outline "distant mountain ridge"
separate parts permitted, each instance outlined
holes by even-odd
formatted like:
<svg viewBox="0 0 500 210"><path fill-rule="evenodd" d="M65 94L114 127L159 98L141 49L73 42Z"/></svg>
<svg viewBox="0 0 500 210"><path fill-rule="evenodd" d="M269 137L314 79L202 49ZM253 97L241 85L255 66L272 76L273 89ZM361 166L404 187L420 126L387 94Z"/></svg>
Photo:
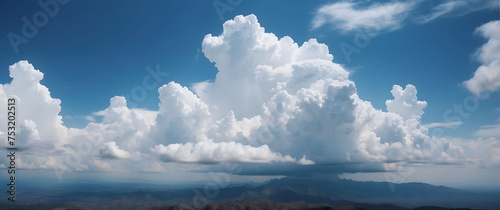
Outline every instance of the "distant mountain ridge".
<svg viewBox="0 0 500 210"><path fill-rule="evenodd" d="M214 207L227 203L237 206L246 202L251 208L255 207L253 201L266 201L284 204L276 204L279 210L292 208L288 204L300 202L313 205L323 205L327 207L353 207L367 209L375 209L396 210L411 209L419 207L440 206L451 208L462 208L491 209L500 207L500 192L494 193L477 193L440 186L435 186L423 183L409 183L397 184L385 182L363 182L336 178L322 179L289 177L278 179L273 179L259 185L254 183L244 184L232 184L225 188L217 189L210 198L205 198L201 205L195 205L195 200L200 198L200 194L195 192L205 192L204 188L189 187L183 188L162 188L157 185L145 185L141 189L138 184L129 183L99 186L71 185L53 190L41 190L35 187L35 191L20 191L19 195L22 199L16 207L36 208L41 205L52 206L56 204L64 206L71 206L76 208L93 209L98 207L128 209L159 207L181 207L180 204L191 207L211 205L216 209L227 209L223 207ZM0 201L0 208L9 208L12 206Z"/></svg>
<svg viewBox="0 0 500 210"><path fill-rule="evenodd" d="M407 183L397 184L386 182L363 182L344 179L315 179L291 177L279 179L273 179L262 185L254 188L244 186L223 188L219 190L217 200L248 200L265 199L278 202L287 202L304 201L310 203L326 203L334 206L360 204L364 203L381 204L392 204L408 208L412 208L429 205L452 207L495 208L500 206L500 194L482 194L441 186L435 186L423 183Z"/></svg>
<svg viewBox="0 0 500 210"><path fill-rule="evenodd" d="M202 210L259 210L272 210L276 209L289 210L299 209L308 210L361 210L365 208L350 206L344 206L334 207L324 204L310 204L303 202L295 202L291 203L275 202L267 200L251 200L249 201L240 201L220 202L216 202L208 204L206 206L199 208L195 208L184 206L179 205L175 206L157 207L149 208L152 210L193 210L197 209Z"/></svg>

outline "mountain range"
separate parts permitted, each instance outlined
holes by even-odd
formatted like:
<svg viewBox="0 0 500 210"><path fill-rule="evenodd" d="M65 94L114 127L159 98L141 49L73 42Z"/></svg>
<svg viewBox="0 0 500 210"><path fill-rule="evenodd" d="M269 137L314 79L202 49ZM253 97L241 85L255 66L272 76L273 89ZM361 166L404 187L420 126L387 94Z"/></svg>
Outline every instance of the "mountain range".
<svg viewBox="0 0 500 210"><path fill-rule="evenodd" d="M12 206L4 201L0 203L1 208L20 207L44 209L60 208L65 209L84 209L107 208L136 209L190 209L196 207L200 209L376 209L398 210L407 209L471 208L476 209L494 209L500 207L500 192L475 192L421 183L406 183L398 184L387 182L365 182L342 179L336 177L325 179L298 177L287 177L278 179L272 179L264 183L230 184L226 187L218 189L214 188L206 189L202 187L169 188L151 184L145 184L117 183L112 186L108 184L86 184L72 185L52 190L35 188L23 190L19 194L20 202Z"/></svg>

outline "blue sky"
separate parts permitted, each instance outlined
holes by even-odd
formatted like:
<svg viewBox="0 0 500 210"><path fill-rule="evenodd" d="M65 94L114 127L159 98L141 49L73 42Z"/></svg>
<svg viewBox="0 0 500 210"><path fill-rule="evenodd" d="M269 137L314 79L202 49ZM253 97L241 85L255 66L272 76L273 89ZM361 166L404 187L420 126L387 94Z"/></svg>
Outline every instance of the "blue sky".
<svg viewBox="0 0 500 210"><path fill-rule="evenodd" d="M464 1L468 6L455 5L450 11L422 22L422 19L449 1L415 1L406 8L404 17L393 16L399 21L392 25L382 27L376 35L367 37L369 42L366 46L356 46L355 41L364 30L371 27L364 22L359 24L335 17L315 28L314 21L321 16L320 9L337 4L350 4L352 11L362 11L381 6L394 4L398 1L363 1L355 3L348 1L290 1L286 3L273 1L242 1L234 5L220 1L232 10L222 12L220 18L213 1L119 1L72 1L59 7L59 11L25 44L19 44L17 54L6 34L13 33L22 35L23 17L30 19L42 9L35 1L16 2L10 1L1 3L0 12L1 25L0 32L4 37L0 42L0 84L10 83L9 66L21 60L26 60L45 75L41 84L49 88L51 97L60 99L63 125L69 128L84 129L93 117L99 123L106 114L95 114L108 108L111 97L125 96L130 108L139 108L158 112L159 101L158 87L173 81L195 92L195 84L215 81L218 70L204 54L202 44L207 33L217 36L224 32L221 24L238 16L254 14L267 33L273 33L279 38L289 36L300 46L311 38L316 38L318 43L324 43L333 57L333 62L339 64L350 73L349 79L356 83L357 93L362 100L371 102L374 108L387 112L385 101L393 98L391 91L394 85L405 86L412 83L418 91L418 100L428 102L420 119L422 125L446 122L442 115L456 104L463 104L465 98L476 96L462 83L473 77L477 68L482 65L476 53L488 40L476 29L490 21L499 20L499 8L494 1ZM464 141L479 138L474 133L486 126L499 124L499 91L490 91L489 97L479 100L479 108L465 118L461 117L459 127L443 128L447 137ZM168 73L151 90L147 90L145 100L135 100L130 96L135 88L142 85L148 66ZM345 44L356 47L359 51L347 57L342 51ZM341 28L350 24L354 29ZM242 120L236 112L236 120ZM324 17L333 17L325 12Z"/></svg>
<svg viewBox="0 0 500 210"><path fill-rule="evenodd" d="M60 12L47 23L28 44L20 44L19 52L15 53L8 39L1 41L2 56L0 62L5 67L26 58L46 75L42 83L51 88L51 95L63 101L62 117L66 126L84 127L86 123L83 117L105 108L110 97L117 95L130 95L133 87L140 84L146 67L160 65L161 70L169 73L164 82L175 81L186 86L206 80L214 80L217 69L201 53L201 41L206 34L220 34L222 22L211 2L193 2L178 1L172 2L152 1L147 4L131 1L118 4L113 1L101 2L72 2L61 6ZM423 122L443 122L442 113L461 101L470 94L460 83L470 77L479 64L472 54L485 42L483 38L473 33L478 26L498 18L498 9L491 9L456 17L444 17L425 24L409 23L397 31L385 32L370 39L369 44L358 53L353 54L349 63L338 46L343 42L354 45L354 32L347 33L325 28L310 30L315 9L327 3L292 1L286 9L282 9L283 3L243 1L232 10L223 12L225 20L233 18L236 14L256 14L262 26L279 37L290 36L299 44L311 38L317 38L319 42L327 44L336 62L344 65L352 73L352 79L356 82L360 96L369 101L378 109L385 109L384 101L390 98L390 90L394 84L404 85L412 84L418 87L420 97L430 103L423 118ZM3 6L2 33L21 33L22 16L32 17L34 13L41 10L38 4L16 4ZM491 99L481 102L481 109L474 113L462 128L452 132L460 136L469 134L482 125L495 123L498 117L489 113L498 107L498 101ZM146 99L137 103L138 108L157 109L157 91L148 91ZM8 71L2 71L1 83L9 82Z"/></svg>

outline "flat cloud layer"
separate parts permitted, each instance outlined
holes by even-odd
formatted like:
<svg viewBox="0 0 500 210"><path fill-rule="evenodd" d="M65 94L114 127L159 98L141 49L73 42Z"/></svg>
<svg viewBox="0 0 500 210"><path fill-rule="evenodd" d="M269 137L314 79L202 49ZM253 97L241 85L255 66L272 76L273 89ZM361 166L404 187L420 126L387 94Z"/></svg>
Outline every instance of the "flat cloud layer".
<svg viewBox="0 0 500 210"><path fill-rule="evenodd" d="M152 150L152 152L161 156L162 160L187 163L207 163L207 164L224 162L243 163L266 163L271 161L286 162L295 162L295 160L289 156L282 157L281 155L271 152L268 146L264 145L259 147L254 147L233 142L224 142L216 143L208 141L203 141L195 144L191 143L181 144L172 144L165 146L161 144L155 146Z"/></svg>
<svg viewBox="0 0 500 210"><path fill-rule="evenodd" d="M265 170L274 170L273 174L279 174L281 170L293 171L305 167L312 170L316 166L323 171L332 171L324 168L330 165L343 165L335 172L377 170L393 170L395 164L410 162L433 163L458 163L469 161L460 147L452 144L441 138L429 137L427 128L419 123L427 103L417 99L417 89L412 85L401 86L395 85L391 92L394 97L386 102L388 112L375 109L369 101L364 101L358 97L355 83L349 79L349 73L341 66L333 62L327 46L312 39L299 46L289 37L278 38L274 34L265 32L254 15L238 16L224 23L223 33L217 36L207 35L202 42L203 53L219 70L215 81L195 84L196 93L172 81L159 88L159 108L158 113L129 109L124 97L116 96L111 98L109 107L97 114L103 116L102 122L91 122L83 129L66 128L62 124L60 101L51 97L47 88L39 83L44 75L25 60L10 66L11 83L0 86L0 100L5 101L7 97L14 95L20 98L19 105L21 111L18 119L23 137L18 144L32 152L24 157L23 162L37 168L85 171L112 171L133 170L123 166L139 160L147 167L139 170L152 172L166 171L157 161L201 164L236 163L260 164L260 174L270 174ZM0 136L5 137L6 122L0 121ZM0 117L5 119L6 105L2 103ZM70 156L78 156L76 161L67 161Z"/></svg>

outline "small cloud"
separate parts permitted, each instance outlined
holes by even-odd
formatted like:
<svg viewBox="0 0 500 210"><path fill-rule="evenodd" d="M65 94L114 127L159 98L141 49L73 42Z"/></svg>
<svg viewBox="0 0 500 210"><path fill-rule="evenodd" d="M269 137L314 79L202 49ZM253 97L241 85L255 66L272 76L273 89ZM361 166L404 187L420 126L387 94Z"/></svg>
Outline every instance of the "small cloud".
<svg viewBox="0 0 500 210"><path fill-rule="evenodd" d="M92 115L99 116L105 116L106 114L105 110L103 110L96 112L92 113Z"/></svg>
<svg viewBox="0 0 500 210"><path fill-rule="evenodd" d="M108 142L103 145L99 151L99 156L105 159L126 159L131 157L130 153L124 150L119 149L118 144L117 146L116 142L112 141L113 142Z"/></svg>
<svg viewBox="0 0 500 210"><path fill-rule="evenodd" d="M311 160L309 160L305 157L307 156L305 154L297 163L301 165L311 165L315 164L315 162Z"/></svg>
<svg viewBox="0 0 500 210"><path fill-rule="evenodd" d="M81 164L75 168L75 171L89 171L89 167L88 166L84 164Z"/></svg>
<svg viewBox="0 0 500 210"><path fill-rule="evenodd" d="M500 136L500 124L496 124L498 125L492 125L482 126L480 130L479 130L474 133L475 136L488 137L495 137Z"/></svg>
<svg viewBox="0 0 500 210"><path fill-rule="evenodd" d="M463 122L459 121L455 121L451 122L442 122L432 123L424 125L423 126L428 128L443 127L448 128L458 126L463 124Z"/></svg>
<svg viewBox="0 0 500 210"><path fill-rule="evenodd" d="M157 162L156 162L151 165L152 166L147 166L144 168L143 169L144 172L152 172L161 173L166 172L165 168L161 166L161 164Z"/></svg>
<svg viewBox="0 0 500 210"><path fill-rule="evenodd" d="M38 167L33 164L35 163L29 163L22 161L19 157L18 162L18 164L17 162L19 168L26 169L35 169Z"/></svg>
<svg viewBox="0 0 500 210"><path fill-rule="evenodd" d="M95 158L92 162L95 167L99 170L104 171L113 171L113 168L109 165L110 164L104 161L100 161L96 159Z"/></svg>
<svg viewBox="0 0 500 210"><path fill-rule="evenodd" d="M92 116L86 116L85 119L91 122L95 122L96 121L94 117Z"/></svg>
<svg viewBox="0 0 500 210"><path fill-rule="evenodd" d="M198 61L201 50L198 48L197 47L196 57L195 55L195 60Z"/></svg>
<svg viewBox="0 0 500 210"><path fill-rule="evenodd" d="M417 90L415 86L408 84L404 89L398 85L394 85L391 91L392 95L393 95L394 99L386 101L387 111L398 114L406 120L412 118L419 119L424 112L423 110L427 107L427 102L423 101L417 101Z"/></svg>
<svg viewBox="0 0 500 210"><path fill-rule="evenodd" d="M362 28L373 28L381 30L393 30L399 28L412 9L415 3L411 2L399 2L379 3L375 3L367 7L362 8L359 3L349 2L337 2L335 3L323 6L316 11L312 24L313 29L319 28L328 24L340 29L345 32L351 31Z"/></svg>

